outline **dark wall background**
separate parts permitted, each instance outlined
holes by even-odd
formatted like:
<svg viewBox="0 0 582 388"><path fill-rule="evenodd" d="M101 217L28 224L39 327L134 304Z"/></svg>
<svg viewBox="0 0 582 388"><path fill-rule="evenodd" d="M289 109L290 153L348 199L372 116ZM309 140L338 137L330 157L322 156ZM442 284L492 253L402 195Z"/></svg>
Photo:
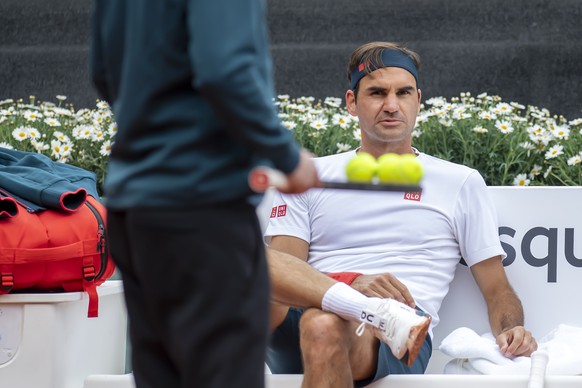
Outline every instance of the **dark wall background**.
<svg viewBox="0 0 582 388"><path fill-rule="evenodd" d="M562 114L571 119L582 116L582 45L579 41L582 36L582 0L272 0L268 0L272 49L275 66L277 92L293 96L343 97L347 86L345 67L350 52L360 44L374 40L389 40L403 43L420 54L423 62L421 74L424 97L440 96L451 97L468 90L475 95L484 92L500 95L505 101L513 101L549 109L552 114ZM53 100L56 94L66 95L77 107L93 107L96 97L88 78L88 56L90 0L0 0L0 98L27 98L30 94L44 100Z"/></svg>

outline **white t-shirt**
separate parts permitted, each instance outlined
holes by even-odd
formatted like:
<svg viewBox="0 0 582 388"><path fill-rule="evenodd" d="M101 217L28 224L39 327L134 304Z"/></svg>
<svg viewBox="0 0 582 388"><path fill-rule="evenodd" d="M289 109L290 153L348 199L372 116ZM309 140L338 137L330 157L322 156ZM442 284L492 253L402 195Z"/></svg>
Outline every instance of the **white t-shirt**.
<svg viewBox="0 0 582 388"><path fill-rule="evenodd" d="M411 193L322 189L312 189L299 195L287 195L275 193L271 215L265 234L267 244L271 236L280 235L294 236L309 243L308 263L321 272L359 272L365 274L391 273L407 286L418 306L433 317L431 331L439 322L438 311L453 279L456 267L462 257L469 266L497 255L506 256L499 239L496 212L483 179L476 170L420 153L418 157L424 168L421 194ZM354 151L314 159L321 181L345 181L345 164L356 155Z"/></svg>

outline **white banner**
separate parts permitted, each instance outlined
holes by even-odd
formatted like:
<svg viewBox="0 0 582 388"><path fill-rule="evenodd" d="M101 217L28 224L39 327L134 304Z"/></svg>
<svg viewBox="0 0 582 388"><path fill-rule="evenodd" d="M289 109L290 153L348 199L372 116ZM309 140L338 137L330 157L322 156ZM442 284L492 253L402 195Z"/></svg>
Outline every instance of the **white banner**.
<svg viewBox="0 0 582 388"><path fill-rule="evenodd" d="M501 240L508 257L503 261L509 279L521 300L524 308L527 328L539 339L561 324L567 324L582 327L582 311L580 300L582 293L582 187L491 187L490 190L497 207ZM434 331L434 348L436 349L443 338L455 329L462 326L470 327L480 334L490 331L485 303L467 267L459 265L456 276L440 311L441 322Z"/></svg>

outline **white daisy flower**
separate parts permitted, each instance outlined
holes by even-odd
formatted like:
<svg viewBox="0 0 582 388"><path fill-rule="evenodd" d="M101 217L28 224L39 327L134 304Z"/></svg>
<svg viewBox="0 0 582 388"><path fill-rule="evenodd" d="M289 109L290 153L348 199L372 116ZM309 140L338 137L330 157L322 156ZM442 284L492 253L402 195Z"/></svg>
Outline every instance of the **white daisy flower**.
<svg viewBox="0 0 582 388"><path fill-rule="evenodd" d="M61 107L57 107L53 109L53 111L56 115L61 116L71 117L73 116L73 112L69 109L59 108Z"/></svg>
<svg viewBox="0 0 582 388"><path fill-rule="evenodd" d="M349 144L341 143L336 143L337 149L338 149L336 153L339 153L348 151L352 148L351 147Z"/></svg>
<svg viewBox="0 0 582 388"><path fill-rule="evenodd" d="M13 146L8 143L4 142L0 142L0 148L10 149L13 150L14 148Z"/></svg>
<svg viewBox="0 0 582 388"><path fill-rule="evenodd" d="M310 127L315 129L318 130L326 129L327 127L327 119L323 118L319 118L314 120L310 123Z"/></svg>
<svg viewBox="0 0 582 388"><path fill-rule="evenodd" d="M65 142L63 142L61 146L62 151L61 153L62 157L68 157L71 155L73 148L73 144L69 141Z"/></svg>
<svg viewBox="0 0 582 388"><path fill-rule="evenodd" d="M28 137L28 128L26 127L17 127L12 131L12 135L15 140L19 141L19 142L27 139Z"/></svg>
<svg viewBox="0 0 582 388"><path fill-rule="evenodd" d="M499 103L492 109L494 113L498 114L505 115L512 113L513 109L511 105L506 103L502 103L504 102L500 103Z"/></svg>
<svg viewBox="0 0 582 388"><path fill-rule="evenodd" d="M447 114L447 110L439 107L440 108L436 108L431 111L431 116L440 117L445 117Z"/></svg>
<svg viewBox="0 0 582 388"><path fill-rule="evenodd" d="M525 108L525 106L515 102L510 102L510 105L514 108L520 110L526 109Z"/></svg>
<svg viewBox="0 0 582 388"><path fill-rule="evenodd" d="M537 176L541 173L542 167L538 165L534 165L532 169L529 174L529 177L532 179Z"/></svg>
<svg viewBox="0 0 582 388"><path fill-rule="evenodd" d="M66 136L63 132L57 131L56 130L53 134L53 138L54 137L60 141L63 142L69 142L70 140L67 135Z"/></svg>
<svg viewBox="0 0 582 388"><path fill-rule="evenodd" d="M556 138L561 139L568 139L570 133L570 129L567 126L563 125L555 125L551 131L552 135Z"/></svg>
<svg viewBox="0 0 582 388"><path fill-rule="evenodd" d="M348 116L337 113L332 116L332 123L333 125L337 125L344 129L348 127L350 124L352 120L351 120L350 116Z"/></svg>
<svg viewBox="0 0 582 388"><path fill-rule="evenodd" d="M87 117L91 115L91 110L89 109L84 108L79 110L75 113L75 116L79 118Z"/></svg>
<svg viewBox="0 0 582 388"><path fill-rule="evenodd" d="M477 126L472 129L474 132L483 134L484 133L488 133L488 129L485 128L481 126Z"/></svg>
<svg viewBox="0 0 582 388"><path fill-rule="evenodd" d="M445 127L449 127L452 126L453 122L453 120L449 118L446 118L442 117L438 119L438 122Z"/></svg>
<svg viewBox="0 0 582 388"><path fill-rule="evenodd" d="M519 174L514 178L513 183L513 185L516 186L528 186L530 182L530 179L528 179L526 174Z"/></svg>
<svg viewBox="0 0 582 388"><path fill-rule="evenodd" d="M341 98L331 97L326 97L324 101L324 105L330 106L335 108L339 108L340 107L342 103L342 99Z"/></svg>
<svg viewBox="0 0 582 388"><path fill-rule="evenodd" d="M114 122L110 124L107 130L108 134L112 137L116 135L118 127L116 122Z"/></svg>
<svg viewBox="0 0 582 388"><path fill-rule="evenodd" d="M91 140L94 142L99 142L103 141L105 136L104 135L103 131L97 130L93 132L93 133L91 136Z"/></svg>
<svg viewBox="0 0 582 388"><path fill-rule="evenodd" d="M93 126L87 125L80 125L73 128L72 133L74 138L79 139L90 139L95 129Z"/></svg>
<svg viewBox="0 0 582 388"><path fill-rule="evenodd" d="M558 157L559 156L563 154L563 146L559 145L555 145L551 147L550 148L545 154L545 159L547 160Z"/></svg>
<svg viewBox="0 0 582 388"><path fill-rule="evenodd" d="M96 105L99 109L109 109L109 104L105 101L98 101Z"/></svg>
<svg viewBox="0 0 582 388"><path fill-rule="evenodd" d="M293 130L298 125L293 121L283 121L282 124L284 127L290 130Z"/></svg>
<svg viewBox="0 0 582 388"><path fill-rule="evenodd" d="M41 153L44 151L48 150L50 148L49 145L41 141L38 141L34 139L31 139L31 144L34 148L36 152Z"/></svg>
<svg viewBox="0 0 582 388"><path fill-rule="evenodd" d="M574 126L576 126L582 124L582 118L578 118L578 119L573 120L569 122L569 125Z"/></svg>
<svg viewBox="0 0 582 388"><path fill-rule="evenodd" d="M52 127L61 126L61 124L57 119L53 118L46 118L44 121L46 124Z"/></svg>
<svg viewBox="0 0 582 388"><path fill-rule="evenodd" d="M582 156L580 155L575 155L567 160L567 164L571 166L573 166L581 163L582 161Z"/></svg>
<svg viewBox="0 0 582 388"><path fill-rule="evenodd" d="M527 127L526 130L527 133L531 136L538 136L542 135L545 131L540 125L536 124L535 125Z"/></svg>
<svg viewBox="0 0 582 388"><path fill-rule="evenodd" d="M547 170L545 171L543 175L544 179L548 177L551 174L552 170L552 166L549 166Z"/></svg>
<svg viewBox="0 0 582 388"><path fill-rule="evenodd" d="M358 129L357 129L353 131L353 136L355 140L360 141L361 141L362 137L361 136L361 131Z"/></svg>
<svg viewBox="0 0 582 388"><path fill-rule="evenodd" d="M461 120L471 118L471 114L468 113L459 109L455 109L452 115L453 119L457 120Z"/></svg>
<svg viewBox="0 0 582 388"><path fill-rule="evenodd" d="M52 140L51 143L51 155L55 158L60 159L63 155L62 156L63 150L62 144L60 141L56 140Z"/></svg>
<svg viewBox="0 0 582 388"><path fill-rule="evenodd" d="M66 96L62 95L57 95L56 98L57 100L62 101L66 100L67 98Z"/></svg>
<svg viewBox="0 0 582 388"><path fill-rule="evenodd" d="M42 114L38 112L30 110L27 110L23 112L23 116L27 121L31 121L33 122L41 118L42 116Z"/></svg>
<svg viewBox="0 0 582 388"><path fill-rule="evenodd" d="M105 120L107 118L100 114L98 114L99 111L92 115L92 123L96 126L100 126Z"/></svg>
<svg viewBox="0 0 582 388"><path fill-rule="evenodd" d="M446 100L442 97L434 97L425 101L426 104L434 106L443 106L446 102Z"/></svg>
<svg viewBox="0 0 582 388"><path fill-rule="evenodd" d="M495 113L488 111L481 111L478 116L482 119L489 120L493 120L497 119L497 115Z"/></svg>
<svg viewBox="0 0 582 388"><path fill-rule="evenodd" d="M307 112L308 108L306 105L300 104L295 104L293 108L295 110L301 113ZM291 108L291 106L288 107Z"/></svg>
<svg viewBox="0 0 582 388"><path fill-rule="evenodd" d="M538 138L538 142L544 146L544 147L548 145L554 139L550 133L542 133Z"/></svg>
<svg viewBox="0 0 582 388"><path fill-rule="evenodd" d="M101 155L106 157L110 155L111 151L111 148L112 144L110 140L105 140L107 141L104 141L101 147L99 152L100 154Z"/></svg>
<svg viewBox="0 0 582 388"><path fill-rule="evenodd" d="M495 126L501 133L506 134L512 133L514 130L513 126L508 122L506 121L496 121Z"/></svg>
<svg viewBox="0 0 582 388"><path fill-rule="evenodd" d="M28 132L28 138L33 139L39 139L41 138L41 134L40 133L36 128L29 127L27 128Z"/></svg>

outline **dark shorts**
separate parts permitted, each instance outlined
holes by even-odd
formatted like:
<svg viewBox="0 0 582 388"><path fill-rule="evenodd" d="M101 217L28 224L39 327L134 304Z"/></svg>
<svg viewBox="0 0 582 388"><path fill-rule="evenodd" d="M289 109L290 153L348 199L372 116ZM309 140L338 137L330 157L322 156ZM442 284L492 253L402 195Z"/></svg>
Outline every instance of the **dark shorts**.
<svg viewBox="0 0 582 388"><path fill-rule="evenodd" d="M267 365L273 374L302 374L303 370L301 352L299 345L299 321L304 309L290 308L286 318L282 324L277 328L271 336L269 345L267 351ZM367 385L390 374L423 374L427 367L432 351L432 341L428 335L413 365L409 367L404 364L393 355L387 344L380 342L380 346L378 352L378 361L375 375L367 379L353 382L356 387L362 387Z"/></svg>

